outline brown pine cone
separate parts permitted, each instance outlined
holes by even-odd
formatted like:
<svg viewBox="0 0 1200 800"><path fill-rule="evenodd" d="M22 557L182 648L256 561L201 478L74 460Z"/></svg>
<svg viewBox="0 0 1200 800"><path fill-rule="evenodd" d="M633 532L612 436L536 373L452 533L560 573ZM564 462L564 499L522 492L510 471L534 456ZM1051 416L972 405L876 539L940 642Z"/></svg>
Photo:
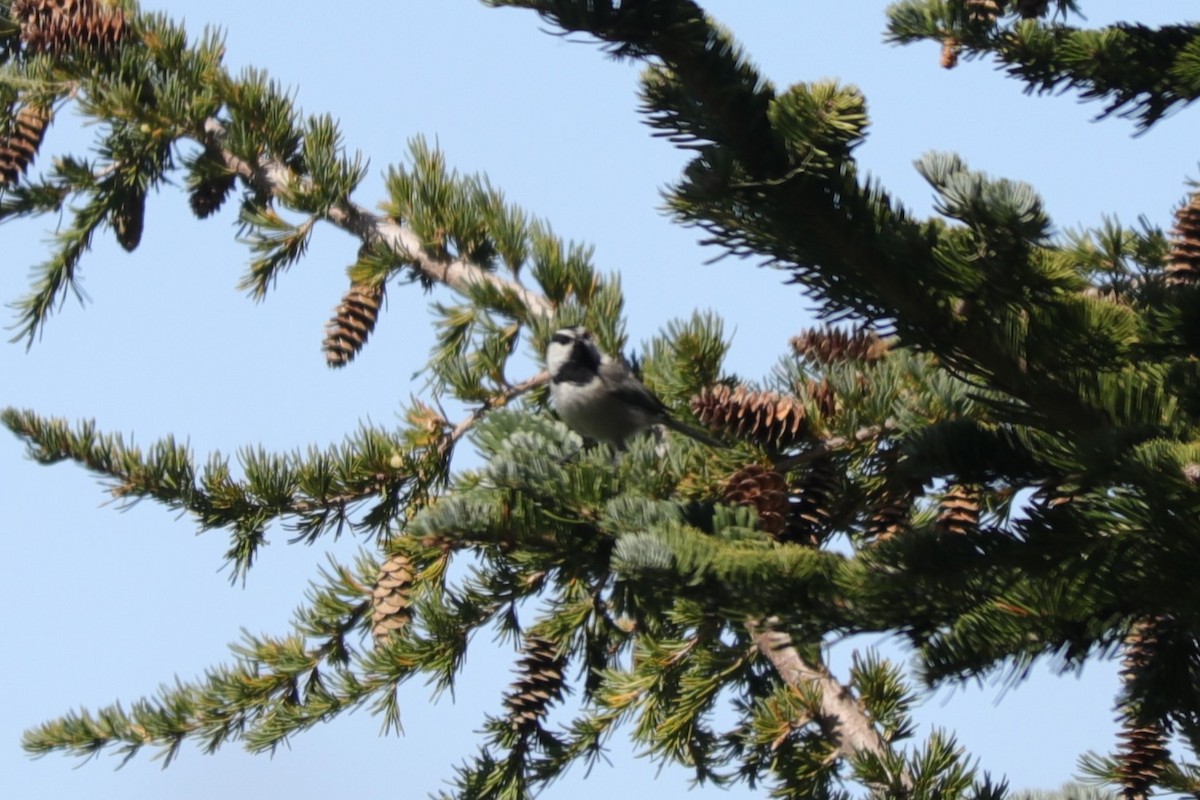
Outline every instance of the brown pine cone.
<svg viewBox="0 0 1200 800"><path fill-rule="evenodd" d="M11 133L0 142L0 187L16 184L35 158L51 118L48 110L36 105L22 105L13 119Z"/></svg>
<svg viewBox="0 0 1200 800"><path fill-rule="evenodd" d="M690 401L692 410L703 425L711 430L723 430L735 436L772 448L782 450L803 441L809 432L807 413L802 402L797 398L767 391L753 391L743 387L733 389L723 384L703 390Z"/></svg>
<svg viewBox="0 0 1200 800"><path fill-rule="evenodd" d="M217 212L222 206L235 185L237 176L227 166L220 148L210 144L197 156L187 180L190 207L197 218L204 219Z"/></svg>
<svg viewBox="0 0 1200 800"><path fill-rule="evenodd" d="M939 503L939 512L935 524L937 531L944 535L964 535L974 532L977 528L980 516L980 506L974 492L966 486L954 485L946 491Z"/></svg>
<svg viewBox="0 0 1200 800"><path fill-rule="evenodd" d="M328 367L344 367L360 352L375 327L384 296L384 285L372 286L361 283L353 283L337 308L333 317L327 324L323 347Z"/></svg>
<svg viewBox="0 0 1200 800"><path fill-rule="evenodd" d="M777 539L785 527L789 503L786 480L781 474L759 464L750 464L731 475L727 481L723 491L723 501L730 504L753 506L758 513L759 528Z"/></svg>
<svg viewBox="0 0 1200 800"><path fill-rule="evenodd" d="M972 20L981 22L994 23L1004 11L1005 0L965 0L964 6Z"/></svg>
<svg viewBox="0 0 1200 800"><path fill-rule="evenodd" d="M523 648L524 654L517 664L518 677L504 700L511 728L523 736L533 732L547 713L550 706L562 697L565 683L564 672L566 661L552 641L536 634L527 634Z"/></svg>
<svg viewBox="0 0 1200 800"><path fill-rule="evenodd" d="M1151 790L1161 777L1169 757L1165 735L1160 725L1137 725L1130 720L1117 736L1119 740L1118 757L1120 764L1118 769L1126 800L1146 800L1151 794Z"/></svg>
<svg viewBox="0 0 1200 800"><path fill-rule="evenodd" d="M1165 269L1166 282L1175 285L1192 285L1200 282L1200 192L1191 195L1188 203L1177 210L1175 217L1175 225L1171 232L1171 245Z"/></svg>
<svg viewBox="0 0 1200 800"><path fill-rule="evenodd" d="M904 533L909 528L912 509L917 493L907 488L898 486L887 486L873 504L867 519L864 532L867 537L878 541L882 541Z"/></svg>
<svg viewBox="0 0 1200 800"><path fill-rule="evenodd" d="M785 541L790 541L818 548L830 533L829 524L832 517L831 501L835 498L841 487L841 475L833 459L826 457L814 462L804 476L792 489L786 529L780 538Z"/></svg>
<svg viewBox="0 0 1200 800"><path fill-rule="evenodd" d="M789 341L796 355L820 365L826 365L850 361L859 361L869 363L878 361L887 356L888 343L872 331L865 329L858 329L850 331L826 326L822 328L812 328L802 332Z"/></svg>
<svg viewBox="0 0 1200 800"><path fill-rule="evenodd" d="M96 0L13 0L10 9L11 18L20 25L21 39L28 50L36 52L62 53L78 46L97 50L105 49L119 42L126 32L126 22L123 10L113 3Z"/></svg>
<svg viewBox="0 0 1200 800"><path fill-rule="evenodd" d="M383 639L408 626L412 619L411 604L411 589L415 575L413 565L408 557L398 553L387 559L381 567L379 575L372 590L372 633L376 640Z"/></svg>

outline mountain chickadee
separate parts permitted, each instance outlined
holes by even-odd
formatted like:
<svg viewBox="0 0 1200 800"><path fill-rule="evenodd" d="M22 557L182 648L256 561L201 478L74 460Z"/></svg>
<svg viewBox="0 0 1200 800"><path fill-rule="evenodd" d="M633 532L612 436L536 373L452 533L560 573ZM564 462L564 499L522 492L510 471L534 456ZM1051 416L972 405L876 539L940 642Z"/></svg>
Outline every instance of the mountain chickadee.
<svg viewBox="0 0 1200 800"><path fill-rule="evenodd" d="M636 376L623 360L613 358L599 350L590 333L581 326L562 328L555 332L546 350L545 359L551 381L550 390L552 401L560 417L574 431L585 437L610 444L618 450L624 450L627 439L652 426L661 424L710 446L721 447L725 445L704 433L673 418L665 405Z"/></svg>

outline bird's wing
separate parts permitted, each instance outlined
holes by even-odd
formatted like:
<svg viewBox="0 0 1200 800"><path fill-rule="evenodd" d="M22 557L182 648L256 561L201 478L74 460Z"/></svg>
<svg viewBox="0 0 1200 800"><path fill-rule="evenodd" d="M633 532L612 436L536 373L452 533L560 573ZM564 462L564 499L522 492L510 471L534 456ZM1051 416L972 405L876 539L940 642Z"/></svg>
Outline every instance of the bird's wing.
<svg viewBox="0 0 1200 800"><path fill-rule="evenodd" d="M632 407L643 410L668 427L712 447L725 448L727 444L692 426L680 421L673 416L667 406L648 388L640 382L625 363L607 358L601 364L600 371L607 384L615 386L614 395L619 401Z"/></svg>
<svg viewBox="0 0 1200 800"><path fill-rule="evenodd" d="M636 377L625 363L607 357L598 368L602 378L608 386L613 387L613 395L622 402L656 416L665 416L670 414L665 404Z"/></svg>
<svg viewBox="0 0 1200 800"><path fill-rule="evenodd" d="M639 384L617 388L613 395L623 403L642 410L655 417L666 417L670 414L669 410L662 401L647 388Z"/></svg>

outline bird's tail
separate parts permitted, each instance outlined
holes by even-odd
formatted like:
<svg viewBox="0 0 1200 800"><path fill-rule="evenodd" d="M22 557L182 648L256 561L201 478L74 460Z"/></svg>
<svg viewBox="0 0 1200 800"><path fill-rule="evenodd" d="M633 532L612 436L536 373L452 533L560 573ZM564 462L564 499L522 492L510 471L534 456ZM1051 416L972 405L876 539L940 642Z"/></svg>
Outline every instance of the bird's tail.
<svg viewBox="0 0 1200 800"><path fill-rule="evenodd" d="M729 446L728 444L711 436L706 432L678 420L672 417L667 417L663 420L663 424L675 431L691 438L713 448L725 448Z"/></svg>

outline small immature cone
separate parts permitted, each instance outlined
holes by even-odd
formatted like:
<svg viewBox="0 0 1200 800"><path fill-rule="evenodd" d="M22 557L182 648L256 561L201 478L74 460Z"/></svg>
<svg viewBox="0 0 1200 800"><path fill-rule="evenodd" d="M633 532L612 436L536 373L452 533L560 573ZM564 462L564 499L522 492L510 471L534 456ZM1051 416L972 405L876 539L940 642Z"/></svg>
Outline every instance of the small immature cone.
<svg viewBox="0 0 1200 800"><path fill-rule="evenodd" d="M408 557L402 554L395 554L384 562L372 591L372 633L377 641L386 638L395 632L404 629L411 621L411 589L414 577L414 569Z"/></svg>
<svg viewBox="0 0 1200 800"><path fill-rule="evenodd" d="M559 655L556 645L547 638L534 634L526 634L522 656L517 665L518 676L504 700L511 728L524 737L534 731L553 703L561 699L564 689L565 658Z"/></svg>
<svg viewBox="0 0 1200 800"><path fill-rule="evenodd" d="M20 107L14 117L10 134L0 141L0 188L15 184L26 171L36 156L51 117L49 111L39 106L26 104Z"/></svg>
<svg viewBox="0 0 1200 800"><path fill-rule="evenodd" d="M952 69L957 66L961 49L961 44L957 39L952 36L946 36L942 42L942 47L940 55L940 66L945 69Z"/></svg>
<svg viewBox="0 0 1200 800"><path fill-rule="evenodd" d="M361 283L353 283L336 310L334 316L327 325L323 348L328 366L335 368L345 366L360 352L375 327L384 295L384 285L372 286Z"/></svg>
<svg viewBox="0 0 1200 800"><path fill-rule="evenodd" d="M206 181L195 185L189 193L189 204L193 212L198 219L205 219L220 209L234 185L236 176L231 173L226 179Z"/></svg>

